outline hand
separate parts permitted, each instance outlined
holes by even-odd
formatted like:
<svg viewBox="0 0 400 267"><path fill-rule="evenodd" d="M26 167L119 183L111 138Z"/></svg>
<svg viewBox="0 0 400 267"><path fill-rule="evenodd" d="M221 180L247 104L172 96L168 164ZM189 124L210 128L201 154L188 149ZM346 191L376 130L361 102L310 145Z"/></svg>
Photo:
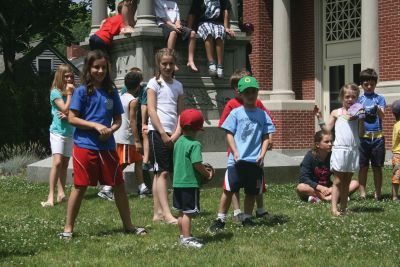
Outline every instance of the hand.
<svg viewBox="0 0 400 267"><path fill-rule="evenodd" d="M233 38L234 36L235 38L235 33L232 29L228 28L225 29L225 30L228 35Z"/></svg>
<svg viewBox="0 0 400 267"><path fill-rule="evenodd" d="M142 133L147 135L149 131L148 129L148 125L144 125L146 124L142 125Z"/></svg>
<svg viewBox="0 0 400 267"><path fill-rule="evenodd" d="M256 160L258 166L262 166L264 161L264 157L262 157L261 155L257 158L257 162Z"/></svg>
<svg viewBox="0 0 400 267"><path fill-rule="evenodd" d="M141 142L139 141L135 141L135 148L136 152L141 153L142 151L142 147L143 149Z"/></svg>
<svg viewBox="0 0 400 267"><path fill-rule="evenodd" d="M173 143L170 137L171 136L166 135L168 134L164 132L164 133L161 134L162 141L163 141L167 148L172 149L173 147Z"/></svg>
<svg viewBox="0 0 400 267"><path fill-rule="evenodd" d="M313 111L314 114L318 119L322 117L321 111L320 110L318 106L316 105L315 104Z"/></svg>
<svg viewBox="0 0 400 267"><path fill-rule="evenodd" d="M67 114L62 113L64 112L58 111L57 112L58 116L61 120L66 119L68 118Z"/></svg>
<svg viewBox="0 0 400 267"><path fill-rule="evenodd" d="M181 22L180 21L176 21L175 26L177 27L175 28L181 30L182 28Z"/></svg>
<svg viewBox="0 0 400 267"><path fill-rule="evenodd" d="M273 142L269 142L268 145L267 150L272 150L273 148Z"/></svg>
<svg viewBox="0 0 400 267"><path fill-rule="evenodd" d="M73 84L69 83L67 83L66 88L65 90L67 95L70 94L72 94L73 93L75 88Z"/></svg>
<svg viewBox="0 0 400 267"><path fill-rule="evenodd" d="M330 193L331 190L328 188L324 186L319 185L318 184L317 189L322 195L326 196L330 195L331 191Z"/></svg>
<svg viewBox="0 0 400 267"><path fill-rule="evenodd" d="M239 155L238 152L234 151L236 152L231 153L233 154L233 158L236 163L239 159Z"/></svg>
<svg viewBox="0 0 400 267"><path fill-rule="evenodd" d="M181 134L173 133L175 134L171 135L171 141L174 143L179 139L180 135Z"/></svg>
<svg viewBox="0 0 400 267"><path fill-rule="evenodd" d="M106 128L105 133L100 135L99 138L101 141L105 141L110 138L113 134L113 132L111 128Z"/></svg>

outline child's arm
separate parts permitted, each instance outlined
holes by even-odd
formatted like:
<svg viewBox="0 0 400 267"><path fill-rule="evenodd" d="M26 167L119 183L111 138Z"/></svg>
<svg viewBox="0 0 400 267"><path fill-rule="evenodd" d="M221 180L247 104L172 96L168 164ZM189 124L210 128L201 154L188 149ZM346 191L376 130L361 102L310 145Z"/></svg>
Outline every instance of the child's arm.
<svg viewBox="0 0 400 267"><path fill-rule="evenodd" d="M79 117L79 113L77 110L71 109L70 108L68 115L68 122L72 125L78 128L88 130L94 130L98 131L100 135L104 135L109 133L111 130L111 128L107 128L107 127L99 123L84 120Z"/></svg>
<svg viewBox="0 0 400 267"><path fill-rule="evenodd" d="M60 112L61 112L66 115L68 114L69 109L72 99L72 94L74 90L74 85L72 84L67 84L66 87L65 91L66 89L67 100L64 104L64 102L62 98L58 98L54 100L54 104L56 105Z"/></svg>
<svg viewBox="0 0 400 267"><path fill-rule="evenodd" d="M184 95L179 95L178 98L177 103L177 107L178 121L176 129L174 133L171 137L172 142L175 143L182 133L182 129L179 122L180 120L180 115L181 113L184 109Z"/></svg>
<svg viewBox="0 0 400 267"><path fill-rule="evenodd" d="M196 163L192 164L196 171L198 171L202 176L207 177L210 179L211 179L215 172L216 171L210 170L212 171L208 171L205 167L201 162Z"/></svg>
<svg viewBox="0 0 400 267"><path fill-rule="evenodd" d="M148 112L147 105L143 105L142 103L141 107L141 111L142 125L142 130L143 134L147 134L148 128L147 129L148 125L147 127L148 121Z"/></svg>
<svg viewBox="0 0 400 267"><path fill-rule="evenodd" d="M365 120L364 119L360 119L358 120L359 132L359 137L363 137L365 133L365 129L364 124Z"/></svg>
<svg viewBox="0 0 400 267"><path fill-rule="evenodd" d="M227 131L227 143L229 147L231 152L232 152L235 163L239 158L239 152L238 154L236 146L233 133Z"/></svg>
<svg viewBox="0 0 400 267"><path fill-rule="evenodd" d="M264 135L262 141L262 145L261 152L258 158L257 159L257 164L261 166L264 160L265 154L267 153L269 141L269 134L265 134L267 135Z"/></svg>
<svg viewBox="0 0 400 267"><path fill-rule="evenodd" d="M165 131L161 124L161 123L157 114L156 107L156 92L152 89L149 88L147 91L148 103L148 113L151 120L152 124L155 129L160 135L164 143L167 147L172 148L173 144L171 139Z"/></svg>
<svg viewBox="0 0 400 267"><path fill-rule="evenodd" d="M230 28L230 21L229 10L225 9L224 12L224 27L226 32L229 36L234 37L235 35L234 31L231 29Z"/></svg>
<svg viewBox="0 0 400 267"><path fill-rule="evenodd" d="M138 105L138 101L136 100L132 100L129 104L129 112L130 126L132 130L133 135L135 144L135 148L137 152L140 152L142 149L142 145L140 141L139 132L138 134L136 115L136 110Z"/></svg>
<svg viewBox="0 0 400 267"><path fill-rule="evenodd" d="M330 115L327 123L326 121L326 124L322 117L322 115L317 105L315 105L314 108L314 113L318 120L318 124L319 124L321 129L326 131L330 131L333 129L337 116L337 110L333 110Z"/></svg>

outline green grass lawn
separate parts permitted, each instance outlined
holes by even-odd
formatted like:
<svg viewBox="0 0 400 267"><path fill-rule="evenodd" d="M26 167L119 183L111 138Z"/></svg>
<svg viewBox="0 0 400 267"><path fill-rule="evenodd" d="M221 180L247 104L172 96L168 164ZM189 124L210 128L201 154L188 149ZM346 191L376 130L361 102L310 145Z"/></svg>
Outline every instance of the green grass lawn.
<svg viewBox="0 0 400 267"><path fill-rule="evenodd" d="M0 177L0 265L59 266L109 266L113 265L132 266L321 266L399 266L400 262L398 252L400 245L400 203L393 203L390 199L390 173L386 170L383 192L385 199L381 202L375 202L372 198L373 187L370 176L368 190L370 198L365 201L357 201L358 193L354 196L349 205L350 213L342 218L332 218L329 211L329 204L325 203L310 204L299 201L294 191L294 184L268 186L265 201L267 209L275 215L275 220L267 222L258 221L259 226L251 229L235 225L229 220L224 231L214 237L205 232L216 215L221 189L204 189L201 194L202 214L194 220L194 235L203 239L206 245L200 250L180 247L178 243L178 230L176 226L152 223L152 198L140 199L135 196L130 197L132 216L135 224L148 227L151 233L147 236L141 237L123 234L121 230L121 223L114 203L102 200L96 197L97 190L93 188L89 190L83 203L77 221L73 240L68 242L58 239L57 235L63 228L66 211L66 204L58 205L50 209L43 209L39 203L45 199L48 185L28 183L25 177Z"/></svg>

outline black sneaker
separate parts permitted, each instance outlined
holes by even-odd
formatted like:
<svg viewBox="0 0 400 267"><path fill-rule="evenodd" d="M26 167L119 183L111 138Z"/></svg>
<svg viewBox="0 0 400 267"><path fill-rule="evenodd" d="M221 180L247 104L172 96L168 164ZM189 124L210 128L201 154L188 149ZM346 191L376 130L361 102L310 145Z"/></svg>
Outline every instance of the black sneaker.
<svg viewBox="0 0 400 267"><path fill-rule="evenodd" d="M223 229L224 229L225 225L225 221L224 223L221 219L217 219L215 220L214 220L212 224L209 228L209 232L214 233L215 233Z"/></svg>
<svg viewBox="0 0 400 267"><path fill-rule="evenodd" d="M261 213L256 212L256 218L263 219L268 219L272 217L271 214L270 214L266 211Z"/></svg>
<svg viewBox="0 0 400 267"><path fill-rule="evenodd" d="M252 218L247 218L242 221L242 226L245 227L254 227L256 226L256 222L255 224L251 219Z"/></svg>

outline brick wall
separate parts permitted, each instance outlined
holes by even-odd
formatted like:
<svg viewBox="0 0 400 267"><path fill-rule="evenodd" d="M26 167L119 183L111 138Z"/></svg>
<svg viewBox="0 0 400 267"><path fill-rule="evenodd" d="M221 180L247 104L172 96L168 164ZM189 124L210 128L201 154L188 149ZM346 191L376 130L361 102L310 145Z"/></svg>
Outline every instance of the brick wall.
<svg viewBox="0 0 400 267"><path fill-rule="evenodd" d="M281 111L271 111L272 115L276 121L276 133L273 138L274 148L285 149L304 149L311 148L313 144L313 138L315 130L314 127L315 119L313 111L296 110L283 110Z"/></svg>
<svg viewBox="0 0 400 267"><path fill-rule="evenodd" d="M385 137L385 143L386 149L391 150L392 142L392 136L393 126L395 122L395 119L393 114L391 110L391 106L387 106L386 110L385 111L385 118L383 121L383 129Z"/></svg>
<svg viewBox="0 0 400 267"><path fill-rule="evenodd" d="M314 79L315 75L314 50L314 6L313 1L305 0L298 0L294 1L291 1L291 31L292 53L292 82L293 90L295 93L296 99L305 100L311 100L315 98L315 92Z"/></svg>
<svg viewBox="0 0 400 267"><path fill-rule="evenodd" d="M75 44L71 44L71 46L68 46L67 49L67 57L69 60L81 57L85 57L86 56L88 52L80 46Z"/></svg>
<svg viewBox="0 0 400 267"><path fill-rule="evenodd" d="M272 21L273 21L272 16L273 11L272 6L272 0L243 0L243 23L249 22L253 24L255 29L251 41L253 50L250 58L253 74L259 81L262 89L272 90L272 38L273 34Z"/></svg>
<svg viewBox="0 0 400 267"><path fill-rule="evenodd" d="M383 81L400 80L400 10L400 0L379 0L379 42L380 50L379 48L380 60L380 80Z"/></svg>

